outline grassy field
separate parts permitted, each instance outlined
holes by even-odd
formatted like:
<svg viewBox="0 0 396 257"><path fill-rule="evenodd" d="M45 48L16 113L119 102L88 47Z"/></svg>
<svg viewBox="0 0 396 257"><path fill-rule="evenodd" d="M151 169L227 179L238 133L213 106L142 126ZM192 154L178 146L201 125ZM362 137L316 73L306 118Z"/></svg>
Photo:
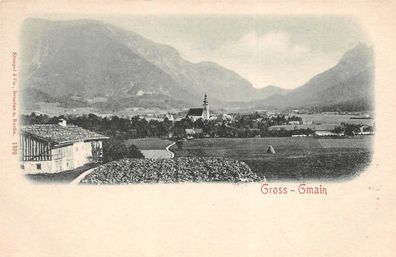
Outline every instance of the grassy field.
<svg viewBox="0 0 396 257"><path fill-rule="evenodd" d="M141 150L141 151L145 158L156 159L170 158L171 157L171 153L165 150L159 150L155 149L157 150Z"/></svg>
<svg viewBox="0 0 396 257"><path fill-rule="evenodd" d="M246 162L249 166L256 174L269 180L330 180L350 178L358 174L367 167L371 159L371 143L372 137L368 137L336 139L294 138L287 137L283 138L278 137L276 138L232 138L198 139L185 142L182 150L177 149L175 145L170 149L175 153L175 157L196 157L205 156L228 157ZM266 152L270 144L274 147L276 154L269 154Z"/></svg>
<svg viewBox="0 0 396 257"><path fill-rule="evenodd" d="M125 144L128 146L132 144L136 145L140 150L163 150L169 145L173 142L172 141L164 139L158 138L141 138L137 139L130 139L125 141Z"/></svg>
<svg viewBox="0 0 396 257"><path fill-rule="evenodd" d="M349 115L329 114L298 114L294 116L300 116L303 120L304 121L310 121L322 124L341 124L342 122L352 124L360 124L373 125L375 120L373 119L351 119L351 117L355 117L357 115Z"/></svg>

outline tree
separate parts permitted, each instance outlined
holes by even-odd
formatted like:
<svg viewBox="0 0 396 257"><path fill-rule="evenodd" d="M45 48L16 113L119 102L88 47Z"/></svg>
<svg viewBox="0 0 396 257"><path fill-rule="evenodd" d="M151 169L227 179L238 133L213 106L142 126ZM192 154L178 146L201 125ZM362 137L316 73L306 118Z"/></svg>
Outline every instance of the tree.
<svg viewBox="0 0 396 257"><path fill-rule="evenodd" d="M342 133L344 129L342 128L344 127L338 126L333 130L333 132L338 134Z"/></svg>
<svg viewBox="0 0 396 257"><path fill-rule="evenodd" d="M195 129L196 128L203 128L204 124L202 118L199 118L199 119L195 121L193 125Z"/></svg>
<svg viewBox="0 0 396 257"><path fill-rule="evenodd" d="M143 154L140 151L135 145L132 145L127 148L123 141L121 140L112 138L112 139L103 142L103 158L104 162L108 162L125 158L144 158Z"/></svg>
<svg viewBox="0 0 396 257"><path fill-rule="evenodd" d="M181 150L183 146L183 141L182 140L178 140L176 143L177 146L179 150Z"/></svg>
<svg viewBox="0 0 396 257"><path fill-rule="evenodd" d="M353 136L358 132L360 131L360 125L354 124L345 124L345 135L349 136Z"/></svg>
<svg viewBox="0 0 396 257"><path fill-rule="evenodd" d="M127 149L127 157L130 158L144 158L144 156L141 151L140 151L136 145L131 144Z"/></svg>

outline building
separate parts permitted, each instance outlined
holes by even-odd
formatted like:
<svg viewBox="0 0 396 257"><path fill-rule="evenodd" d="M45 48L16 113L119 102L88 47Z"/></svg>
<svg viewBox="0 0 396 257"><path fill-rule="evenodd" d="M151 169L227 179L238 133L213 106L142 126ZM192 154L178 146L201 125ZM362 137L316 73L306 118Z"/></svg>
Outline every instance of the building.
<svg viewBox="0 0 396 257"><path fill-rule="evenodd" d="M300 121L289 121L288 124L291 125L300 125Z"/></svg>
<svg viewBox="0 0 396 257"><path fill-rule="evenodd" d="M224 114L221 114L217 117L221 120L226 121L233 121L234 119L231 115L223 113Z"/></svg>
<svg viewBox="0 0 396 257"><path fill-rule="evenodd" d="M61 120L58 124L45 124L29 125L22 128L20 135L20 167L23 172L28 174L43 173L55 173L67 170L71 170L82 166L89 163L100 162L103 156L102 145L102 141L109 138L74 125L67 125L65 120Z"/></svg>
<svg viewBox="0 0 396 257"><path fill-rule="evenodd" d="M374 132L372 127L367 125L361 125L358 132L357 131L356 135L374 135Z"/></svg>
<svg viewBox="0 0 396 257"><path fill-rule="evenodd" d="M292 135L292 137L307 137L307 135L305 134L296 134Z"/></svg>
<svg viewBox="0 0 396 257"><path fill-rule="evenodd" d="M187 117L193 121L194 122L199 119L205 120L209 120L210 119L209 106L206 93L205 94L203 104L203 108L193 108L189 109L188 114L187 112Z"/></svg>
<svg viewBox="0 0 396 257"><path fill-rule="evenodd" d="M288 131L299 130L307 130L309 129L313 131L331 131L335 129L341 125L337 124L314 124L308 125L310 124L288 125L290 124L286 125L279 125L268 127L269 131L279 131L284 130Z"/></svg>
<svg viewBox="0 0 396 257"><path fill-rule="evenodd" d="M185 134L186 132L187 139L191 139L197 137L203 137L203 130L200 128L195 128L191 129L185 129Z"/></svg>
<svg viewBox="0 0 396 257"><path fill-rule="evenodd" d="M335 137L340 136L342 135L329 131L315 131L314 136L319 137Z"/></svg>

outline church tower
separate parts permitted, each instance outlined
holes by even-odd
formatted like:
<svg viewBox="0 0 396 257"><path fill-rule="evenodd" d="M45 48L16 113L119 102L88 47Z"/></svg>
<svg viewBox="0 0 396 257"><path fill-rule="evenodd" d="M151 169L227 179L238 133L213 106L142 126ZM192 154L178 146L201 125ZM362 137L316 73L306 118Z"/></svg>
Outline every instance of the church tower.
<svg viewBox="0 0 396 257"><path fill-rule="evenodd" d="M206 93L205 94L203 104L203 111L202 116L203 120L208 120L210 116L209 113L209 106Z"/></svg>

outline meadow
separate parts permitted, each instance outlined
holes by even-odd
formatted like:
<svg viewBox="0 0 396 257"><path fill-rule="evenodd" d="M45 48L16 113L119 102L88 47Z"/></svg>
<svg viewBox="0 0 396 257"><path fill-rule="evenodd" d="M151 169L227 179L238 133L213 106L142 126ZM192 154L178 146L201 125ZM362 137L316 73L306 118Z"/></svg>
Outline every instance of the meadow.
<svg viewBox="0 0 396 257"><path fill-rule="evenodd" d="M301 117L304 122L306 122L310 121L315 123L324 124L339 124L343 123L356 124L363 124L373 126L376 120L372 119L351 119L351 117L356 117L356 115L352 115L330 114L326 114L320 113L322 114L296 114L295 116Z"/></svg>
<svg viewBox="0 0 396 257"><path fill-rule="evenodd" d="M184 143L183 148L179 150L176 146L170 147L177 157L227 157L243 161L261 178L265 177L268 181L287 180L333 180L348 179L357 175L365 169L369 164L371 160L371 152L372 136L360 137L332 139L319 139L311 137L303 138L280 137L272 138L218 138L198 139L190 140ZM272 145L276 152L275 154L271 154L267 153L268 145Z"/></svg>
<svg viewBox="0 0 396 257"><path fill-rule="evenodd" d="M125 143L127 147L132 144L136 145L140 150L163 150L169 145L174 142L169 140L158 138L138 138L136 139L129 139L125 141Z"/></svg>
<svg viewBox="0 0 396 257"><path fill-rule="evenodd" d="M172 143L174 142L169 140L158 138L140 138L138 139L130 139L125 141L126 146L128 146L132 144L136 145L140 150L144 156L145 158L154 159L170 158L171 157L171 153L165 150L166 147Z"/></svg>

